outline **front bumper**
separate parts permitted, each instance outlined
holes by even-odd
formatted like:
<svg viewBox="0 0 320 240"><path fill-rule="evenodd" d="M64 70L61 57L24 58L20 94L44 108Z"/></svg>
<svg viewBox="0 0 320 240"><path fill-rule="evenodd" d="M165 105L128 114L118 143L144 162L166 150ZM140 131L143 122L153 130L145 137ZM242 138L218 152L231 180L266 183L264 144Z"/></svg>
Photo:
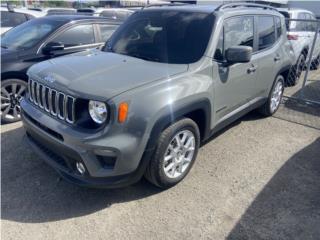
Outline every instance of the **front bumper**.
<svg viewBox="0 0 320 240"><path fill-rule="evenodd" d="M133 137L122 139L107 139L104 136L88 139L89 133L74 137L70 128L62 129L63 125L59 120L52 118L39 110L25 100L21 101L22 115L22 119L26 132L25 141L27 141L34 150L37 153L65 179L78 185L89 187L107 188L127 186L138 181L142 176L149 161L152 150L144 151L144 147L141 156L138 150L140 143ZM85 166L86 170L84 174L80 174L76 168L76 162L80 162ZM116 142L111 146L106 146L105 142ZM123 156L131 156L129 159Z"/></svg>

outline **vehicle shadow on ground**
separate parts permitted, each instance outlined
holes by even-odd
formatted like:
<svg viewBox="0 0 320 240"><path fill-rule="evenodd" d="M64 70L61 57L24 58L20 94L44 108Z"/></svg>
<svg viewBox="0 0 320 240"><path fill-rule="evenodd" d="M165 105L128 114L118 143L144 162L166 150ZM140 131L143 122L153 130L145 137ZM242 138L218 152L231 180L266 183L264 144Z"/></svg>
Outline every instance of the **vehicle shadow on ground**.
<svg viewBox="0 0 320 240"><path fill-rule="evenodd" d="M320 174L320 137L317 140L294 155L282 166L258 195L230 233L227 240L239 239L319 239L320 233Z"/></svg>
<svg viewBox="0 0 320 240"><path fill-rule="evenodd" d="M2 214L2 219L20 222L36 223L41 222L47 222L60 220L87 215L107 208L116 203L132 201L161 193L160 189L155 187L144 179L133 185L125 188L115 189L92 189L82 188L62 180L56 172L48 166L23 142L24 131L22 127L16 129L1 133L2 177L2 202L1 206ZM221 134L242 121L247 121L254 120L262 116L255 113L251 113L217 134Z"/></svg>
<svg viewBox="0 0 320 240"><path fill-rule="evenodd" d="M34 223L56 221L90 214L109 207L115 203L127 202L147 197L161 192L161 190L153 186L143 179L138 183L125 188L115 189L94 189L82 188L62 180L56 172L48 166L35 154L31 150L22 140L25 130L21 127L1 134L1 143L2 147L1 152L2 157L1 168L2 179L1 186L2 201L1 206L2 219L20 222Z"/></svg>
<svg viewBox="0 0 320 240"><path fill-rule="evenodd" d="M116 203L132 201L161 193L161 189L155 187L144 179L133 185L125 188L115 189L94 189L82 188L62 180L56 172L50 167L45 164L23 141L24 129L21 127L1 133L1 143L2 147L1 152L2 159L1 166L2 179L1 184L2 201L1 205L2 215L2 219L20 222L36 223L41 222L47 222L60 220L87 215L107 208ZM262 116L256 113L251 113L218 133L219 135L243 121L247 121L254 120Z"/></svg>

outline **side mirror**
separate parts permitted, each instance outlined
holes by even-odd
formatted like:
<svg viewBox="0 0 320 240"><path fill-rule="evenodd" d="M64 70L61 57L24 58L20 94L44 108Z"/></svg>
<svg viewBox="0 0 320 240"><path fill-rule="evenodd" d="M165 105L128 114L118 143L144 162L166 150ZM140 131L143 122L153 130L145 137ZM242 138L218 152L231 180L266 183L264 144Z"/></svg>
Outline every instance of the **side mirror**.
<svg viewBox="0 0 320 240"><path fill-rule="evenodd" d="M46 46L44 46L42 50L44 54L51 54L53 52L57 51L64 50L64 44L60 43L53 42L49 42Z"/></svg>
<svg viewBox="0 0 320 240"><path fill-rule="evenodd" d="M226 59L228 63L243 63L250 62L252 55L252 51L253 51L252 47L246 46L233 46L235 47L231 47L226 50Z"/></svg>

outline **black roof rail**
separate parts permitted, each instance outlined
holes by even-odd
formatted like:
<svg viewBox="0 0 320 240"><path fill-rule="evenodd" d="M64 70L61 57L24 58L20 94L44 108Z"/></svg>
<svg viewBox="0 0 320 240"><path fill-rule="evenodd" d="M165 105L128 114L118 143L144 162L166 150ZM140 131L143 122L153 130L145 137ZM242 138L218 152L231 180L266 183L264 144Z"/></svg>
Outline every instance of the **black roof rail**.
<svg viewBox="0 0 320 240"><path fill-rule="evenodd" d="M245 7L259 8L273 10L278 11L275 7L269 6L268 5L252 3L243 2L241 3L233 3L223 4L216 8L216 11L223 10L228 8Z"/></svg>
<svg viewBox="0 0 320 240"><path fill-rule="evenodd" d="M149 4L145 6L142 7L142 9L151 7L155 7L170 6L179 6L190 5L194 3L182 3L176 2L174 3L169 3L153 4Z"/></svg>

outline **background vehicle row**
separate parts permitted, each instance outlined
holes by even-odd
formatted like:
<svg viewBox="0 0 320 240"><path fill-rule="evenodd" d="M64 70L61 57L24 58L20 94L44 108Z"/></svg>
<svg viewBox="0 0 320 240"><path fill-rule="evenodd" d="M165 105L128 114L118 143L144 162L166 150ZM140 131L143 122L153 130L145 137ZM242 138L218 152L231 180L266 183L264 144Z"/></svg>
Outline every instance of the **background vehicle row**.
<svg viewBox="0 0 320 240"><path fill-rule="evenodd" d="M102 47L121 22L102 18L76 15L70 16L57 15L34 19L16 27L4 34L1 38L1 120L7 122L13 122L20 119L20 110L19 101L25 92L27 84L27 77L26 72L28 68L34 64L48 59L89 49Z"/></svg>

